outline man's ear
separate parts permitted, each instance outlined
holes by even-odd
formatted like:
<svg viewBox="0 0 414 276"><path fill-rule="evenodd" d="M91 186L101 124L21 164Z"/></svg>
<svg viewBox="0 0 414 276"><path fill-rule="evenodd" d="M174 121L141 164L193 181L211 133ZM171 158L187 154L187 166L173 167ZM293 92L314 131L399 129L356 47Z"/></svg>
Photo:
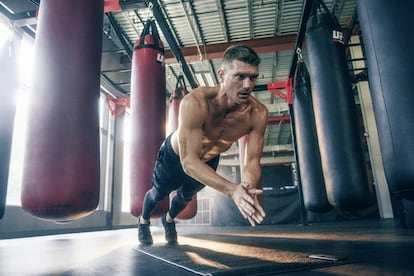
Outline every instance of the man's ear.
<svg viewBox="0 0 414 276"><path fill-rule="evenodd" d="M224 74L225 76L224 68L220 67L217 71L217 74L220 82L223 82L224 80Z"/></svg>

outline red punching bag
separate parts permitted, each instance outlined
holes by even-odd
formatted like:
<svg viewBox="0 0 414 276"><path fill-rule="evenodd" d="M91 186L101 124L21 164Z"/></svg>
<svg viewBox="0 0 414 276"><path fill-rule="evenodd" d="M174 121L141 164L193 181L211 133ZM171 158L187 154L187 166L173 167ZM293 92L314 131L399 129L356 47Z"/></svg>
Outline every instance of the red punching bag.
<svg viewBox="0 0 414 276"><path fill-rule="evenodd" d="M179 75L178 77L175 91L171 95L169 101L168 119L167 132L167 136L174 132L178 127L178 121L179 109L181 100L188 92L186 89L183 75ZM191 219L196 215L197 211L197 195L195 194L184 210L180 212L177 216L177 218L182 219ZM170 198L171 200L176 193L175 191L170 194Z"/></svg>
<svg viewBox="0 0 414 276"><path fill-rule="evenodd" d="M0 102L0 161L0 219L4 216L6 196L8 180L11 150L13 129L16 105L15 103L18 87L17 66L16 58L14 50L13 43L8 41L0 42L0 64L8 70L0 70L0 95L2 100Z"/></svg>
<svg viewBox="0 0 414 276"><path fill-rule="evenodd" d="M176 88L171 95L169 101L168 117L167 132L167 136L171 134L173 132L178 128L178 121L179 109L181 101L181 100L188 92L186 88L183 75L179 74L177 81Z"/></svg>
<svg viewBox="0 0 414 276"><path fill-rule="evenodd" d="M163 43L159 38L154 20L147 20L143 31L139 39L135 42L132 62L131 85L131 100L130 104L131 112L131 134L130 157L130 184L131 214L137 217L142 213L142 205L146 192L152 188L152 174L158 151L165 137L166 99L166 87ZM169 202L168 196L160 202L152 214L152 217L159 217L168 210Z"/></svg>
<svg viewBox="0 0 414 276"><path fill-rule="evenodd" d="M81 218L93 212L97 207L99 200L100 170L99 163L99 125L100 67L102 44L103 14L103 0L93 1L76 0L68 1L42 0L39 9L39 17L35 47L35 73L28 112L27 135L21 198L23 210L39 218L58 221L65 221Z"/></svg>

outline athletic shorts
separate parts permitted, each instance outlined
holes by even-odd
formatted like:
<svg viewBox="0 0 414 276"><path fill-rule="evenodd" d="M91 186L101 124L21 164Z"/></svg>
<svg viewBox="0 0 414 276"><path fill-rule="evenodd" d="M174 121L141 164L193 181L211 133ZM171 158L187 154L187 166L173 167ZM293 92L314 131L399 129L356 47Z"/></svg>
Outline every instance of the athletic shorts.
<svg viewBox="0 0 414 276"><path fill-rule="evenodd" d="M152 183L160 195L164 197L174 190L177 190L177 194L188 200L190 200L193 195L205 187L206 186L186 174L183 169L178 155L173 150L171 143L171 135L169 135L160 147L154 169L152 179ZM219 155L205 163L216 171L218 165L220 156Z"/></svg>

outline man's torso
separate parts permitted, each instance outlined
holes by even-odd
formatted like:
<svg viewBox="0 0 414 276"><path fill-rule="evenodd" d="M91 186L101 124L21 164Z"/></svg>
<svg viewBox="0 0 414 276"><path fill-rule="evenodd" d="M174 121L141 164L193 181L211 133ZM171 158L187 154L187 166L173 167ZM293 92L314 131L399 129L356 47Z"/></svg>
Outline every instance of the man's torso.
<svg viewBox="0 0 414 276"><path fill-rule="evenodd" d="M249 103L240 108L226 114L219 113L211 110L207 114L202 127L203 134L202 141L202 148L200 153L200 157L203 161L207 161L228 150L235 141L249 133L252 128L253 115L252 112L258 105L257 101L252 97L250 97ZM176 133L173 136L171 141L174 151L178 154L178 141ZM206 99L210 109L212 104L207 96Z"/></svg>

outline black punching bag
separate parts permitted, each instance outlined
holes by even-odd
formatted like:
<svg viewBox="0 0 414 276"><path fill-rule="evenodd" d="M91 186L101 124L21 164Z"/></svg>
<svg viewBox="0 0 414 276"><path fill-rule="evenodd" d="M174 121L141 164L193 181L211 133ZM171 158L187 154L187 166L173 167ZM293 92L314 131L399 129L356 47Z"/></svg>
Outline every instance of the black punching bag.
<svg viewBox="0 0 414 276"><path fill-rule="evenodd" d="M321 213L326 212L332 209L327 197L324 180L317 138L313 107L312 106L311 86L309 74L303 60L298 60L294 83L294 94L293 108L295 116L295 122L296 139L298 155L298 160L300 168L300 175L302 184L304 203L306 209L314 212Z"/></svg>
<svg viewBox="0 0 414 276"><path fill-rule="evenodd" d="M86 1L82 0L63 1L49 0L42 0L39 9L39 17L35 47L35 72L28 111L26 148L23 173L21 200L23 209L32 215L46 220L65 221L81 218L93 212L98 206L100 183L99 131L100 64L101 60L103 19L103 0Z"/></svg>
<svg viewBox="0 0 414 276"><path fill-rule="evenodd" d="M315 8L307 24L307 47L309 59L309 70L311 78L312 98L320 153L327 194L330 203L337 208L346 211L358 210L367 207L371 204L372 189L368 181L358 124L356 108L346 60L344 45L342 40L343 35L336 18L326 13L318 14Z"/></svg>
<svg viewBox="0 0 414 276"><path fill-rule="evenodd" d="M16 107L16 103L18 84L17 64L13 43L9 41L0 42L0 63L3 68L0 72L0 95L1 99L0 104L0 178L0 220L4 215L9 171L14 121Z"/></svg>
<svg viewBox="0 0 414 276"><path fill-rule="evenodd" d="M137 217L141 214L143 201L147 191L152 188L152 174L158 151L165 137L166 109L166 87L164 57L164 49L163 44L159 37L154 20L148 20L140 37L135 43L132 63L131 82L131 131L130 166L130 184L131 214ZM169 202L168 196L156 207L151 217L159 217L168 210Z"/></svg>
<svg viewBox="0 0 414 276"><path fill-rule="evenodd" d="M414 200L414 140L412 136L414 132L414 98L413 87L414 66L412 56L413 52L412 47L414 43L413 30L414 18L413 14L414 2L410 0L402 1L370 0L357 1L357 7L368 66L369 84L372 97L373 108L376 120L379 135L379 139L385 173L391 193L398 197Z"/></svg>

